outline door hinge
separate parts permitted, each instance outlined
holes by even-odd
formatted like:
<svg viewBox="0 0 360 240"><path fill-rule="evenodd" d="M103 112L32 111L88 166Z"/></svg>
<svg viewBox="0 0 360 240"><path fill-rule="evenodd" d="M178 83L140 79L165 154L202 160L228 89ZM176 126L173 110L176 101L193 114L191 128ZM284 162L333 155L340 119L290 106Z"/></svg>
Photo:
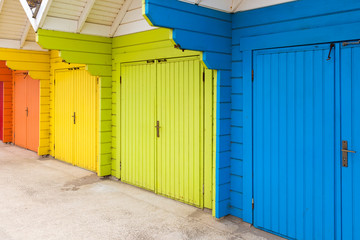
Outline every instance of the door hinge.
<svg viewBox="0 0 360 240"><path fill-rule="evenodd" d="M97 77L97 84L99 84L99 77Z"/></svg>
<svg viewBox="0 0 360 240"><path fill-rule="evenodd" d="M252 209L254 209L254 198L252 198Z"/></svg>
<svg viewBox="0 0 360 240"><path fill-rule="evenodd" d="M342 43L343 46L354 45L360 44L360 40L357 41L345 42Z"/></svg>
<svg viewBox="0 0 360 240"><path fill-rule="evenodd" d="M204 190L204 183L202 186L202 193L203 195L205 191Z"/></svg>
<svg viewBox="0 0 360 240"><path fill-rule="evenodd" d="M54 86L56 84L56 80L54 78Z"/></svg>
<svg viewBox="0 0 360 240"><path fill-rule="evenodd" d="M252 70L252 83L254 80L254 70Z"/></svg>
<svg viewBox="0 0 360 240"><path fill-rule="evenodd" d="M205 82L205 68L203 71L203 82Z"/></svg>
<svg viewBox="0 0 360 240"><path fill-rule="evenodd" d="M122 77L120 75L120 84L122 84Z"/></svg>
<svg viewBox="0 0 360 240"><path fill-rule="evenodd" d="M55 143L53 146L54 152L55 150Z"/></svg>

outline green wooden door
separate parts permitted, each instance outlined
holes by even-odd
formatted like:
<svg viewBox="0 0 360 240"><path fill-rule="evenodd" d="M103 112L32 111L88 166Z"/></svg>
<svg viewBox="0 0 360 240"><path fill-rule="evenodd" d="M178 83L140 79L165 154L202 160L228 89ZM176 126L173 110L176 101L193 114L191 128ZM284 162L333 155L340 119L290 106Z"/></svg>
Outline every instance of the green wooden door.
<svg viewBox="0 0 360 240"><path fill-rule="evenodd" d="M121 150L121 175L122 181L150 190L155 191L155 159L156 155L155 151L156 138L155 133L156 111L156 65L145 62L130 64L123 64L121 68Z"/></svg>
<svg viewBox="0 0 360 240"><path fill-rule="evenodd" d="M205 88L203 80L203 73L204 69L198 57L188 57L188 58L143 62L128 64L122 64L121 69L121 153L121 177L123 181L155 192L162 195L199 207L211 208L212 198L212 146L207 148L205 153L204 142L205 126L209 126L207 137L212 139L212 129L213 123L212 114L212 84L209 84L209 89ZM207 114L204 105L205 93L210 96L210 108L206 108L211 114ZM212 83L212 76L208 80Z"/></svg>

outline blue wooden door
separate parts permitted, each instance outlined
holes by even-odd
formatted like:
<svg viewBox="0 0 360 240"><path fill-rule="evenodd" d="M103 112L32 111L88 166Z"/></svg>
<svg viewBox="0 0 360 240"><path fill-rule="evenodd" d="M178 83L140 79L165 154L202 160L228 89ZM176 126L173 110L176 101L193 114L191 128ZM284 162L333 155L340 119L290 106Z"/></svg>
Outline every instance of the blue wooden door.
<svg viewBox="0 0 360 240"><path fill-rule="evenodd" d="M335 69L334 50L331 54L331 59L327 61L330 47L328 44L314 46L298 47L255 51L253 57L254 72L253 95L253 156L254 166L254 226L294 239L335 239L335 104Z"/></svg>
<svg viewBox="0 0 360 240"><path fill-rule="evenodd" d="M341 141L347 141L349 150L356 151L356 153L348 153L348 167L342 167L342 236L343 240L352 239L360 239L360 45L349 45L345 46L342 46L341 53Z"/></svg>

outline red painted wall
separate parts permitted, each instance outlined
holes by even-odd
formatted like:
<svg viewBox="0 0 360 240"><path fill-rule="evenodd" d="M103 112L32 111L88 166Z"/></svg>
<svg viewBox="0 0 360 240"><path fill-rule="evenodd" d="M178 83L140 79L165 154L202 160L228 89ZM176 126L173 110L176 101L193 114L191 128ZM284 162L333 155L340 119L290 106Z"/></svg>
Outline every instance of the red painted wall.
<svg viewBox="0 0 360 240"><path fill-rule="evenodd" d="M5 61L0 61L0 81L3 82L3 142L12 142L13 140L13 83L12 70L11 70L6 66Z"/></svg>
<svg viewBox="0 0 360 240"><path fill-rule="evenodd" d="M0 82L0 139L2 142L3 138L3 82Z"/></svg>

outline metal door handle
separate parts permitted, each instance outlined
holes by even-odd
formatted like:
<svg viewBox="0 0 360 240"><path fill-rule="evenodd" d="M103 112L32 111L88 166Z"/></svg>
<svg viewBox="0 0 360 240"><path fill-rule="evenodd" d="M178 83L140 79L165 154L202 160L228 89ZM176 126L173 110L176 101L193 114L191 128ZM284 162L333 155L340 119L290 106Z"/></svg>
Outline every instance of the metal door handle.
<svg viewBox="0 0 360 240"><path fill-rule="evenodd" d="M343 149L340 151L348 153L356 153L356 151L346 150L348 149Z"/></svg>
<svg viewBox="0 0 360 240"><path fill-rule="evenodd" d="M76 124L76 114L75 111L72 117L73 117L73 123Z"/></svg>
<svg viewBox="0 0 360 240"><path fill-rule="evenodd" d="M27 106L25 110L26 111L26 115L28 118L28 111L29 113L28 108Z"/></svg>
<svg viewBox="0 0 360 240"><path fill-rule="evenodd" d="M344 167L348 167L348 153L356 153L356 151L348 150L348 142L346 141L342 141L342 150L341 148L342 154L342 166Z"/></svg>
<svg viewBox="0 0 360 240"><path fill-rule="evenodd" d="M160 124L158 120L157 123L155 127L157 131L157 136L159 139L160 135L160 130L159 132L160 128Z"/></svg>

